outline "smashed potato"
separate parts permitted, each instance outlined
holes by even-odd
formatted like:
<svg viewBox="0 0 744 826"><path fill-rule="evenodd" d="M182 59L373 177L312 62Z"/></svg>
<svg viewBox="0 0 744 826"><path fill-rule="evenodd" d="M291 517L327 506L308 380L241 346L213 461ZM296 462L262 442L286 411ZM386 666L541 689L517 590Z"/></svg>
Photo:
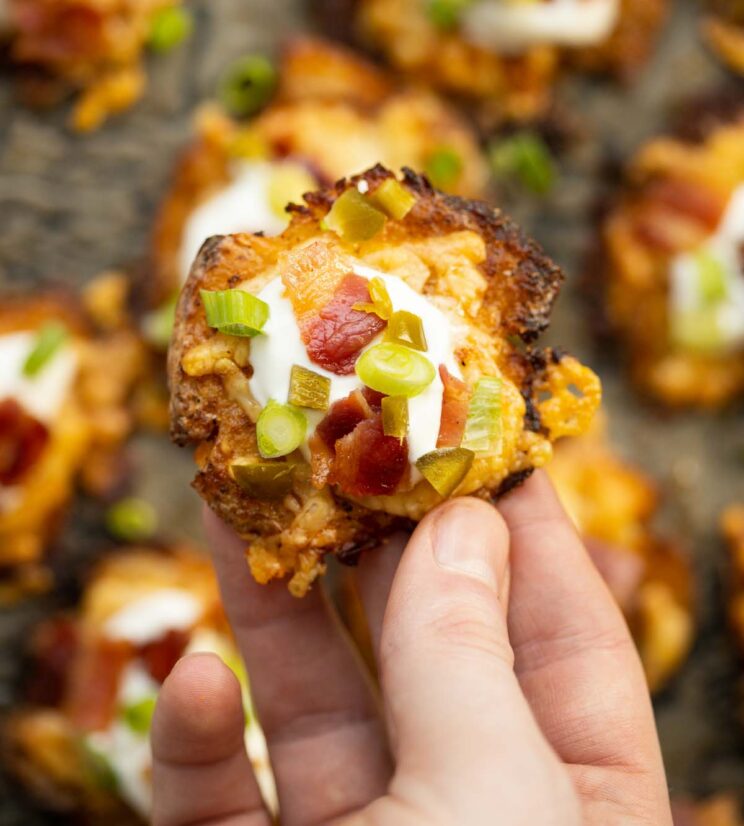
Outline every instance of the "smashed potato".
<svg viewBox="0 0 744 826"><path fill-rule="evenodd" d="M248 562L259 583L288 576L291 593L302 596L325 567L324 556L331 552L348 561L396 527L416 521L446 496L470 494L493 500L549 461L556 437L586 430L601 396L598 377L571 358L532 344L545 327L563 275L498 209L438 193L424 179L407 170L402 183L381 166L305 197L306 206L292 208L292 224L277 237L238 235L213 238L202 248L179 302L169 359L172 435L176 443L196 445L196 491L246 540ZM216 308L238 319L247 305L265 318L267 328L251 337L230 334L212 315ZM393 206L407 205L405 214L396 219L382 214L383 195L393 197ZM284 402L297 389L314 398L309 409Z"/></svg>

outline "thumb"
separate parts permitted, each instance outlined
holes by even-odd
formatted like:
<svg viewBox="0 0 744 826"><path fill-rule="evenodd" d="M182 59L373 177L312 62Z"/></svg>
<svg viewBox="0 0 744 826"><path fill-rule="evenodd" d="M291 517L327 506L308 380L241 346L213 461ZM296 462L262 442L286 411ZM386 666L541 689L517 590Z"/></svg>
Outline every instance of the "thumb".
<svg viewBox="0 0 744 826"><path fill-rule="evenodd" d="M460 498L449 502L427 516L416 529L404 553L392 587L383 625L380 649L381 679L396 752L397 780L408 775L450 798L444 803L456 812L493 799L501 812L509 812L509 799L514 797L514 811L525 817L525 787L552 789L564 802L574 797L568 777L537 726L513 670L513 656L507 629L509 531L495 508L477 499ZM483 815L483 808L473 811L473 819L461 818L459 822L480 823ZM535 819L517 822L544 822L544 811L535 811Z"/></svg>

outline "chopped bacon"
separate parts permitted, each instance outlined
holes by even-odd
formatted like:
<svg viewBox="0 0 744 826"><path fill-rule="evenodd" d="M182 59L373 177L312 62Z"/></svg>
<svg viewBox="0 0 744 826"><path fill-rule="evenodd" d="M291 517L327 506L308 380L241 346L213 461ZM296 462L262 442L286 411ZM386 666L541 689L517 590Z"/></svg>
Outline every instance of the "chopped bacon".
<svg viewBox="0 0 744 826"><path fill-rule="evenodd" d="M0 400L0 485L8 486L18 483L39 458L49 438L48 429L40 422L30 415L13 399Z"/></svg>
<svg viewBox="0 0 744 826"><path fill-rule="evenodd" d="M188 642L189 634L183 631L171 630L160 639L146 645L140 649L139 654L151 676L160 683L164 681L182 655Z"/></svg>
<svg viewBox="0 0 744 826"><path fill-rule="evenodd" d="M373 415L372 409L363 392L356 389L349 396L334 403L324 418L317 426L316 433L328 447L333 448L338 440L352 432L357 425Z"/></svg>
<svg viewBox="0 0 744 826"><path fill-rule="evenodd" d="M403 479L408 469L408 448L406 439L402 443L397 438L384 435L380 413L357 425L351 433L338 440L335 445L336 457L334 461L331 482L339 485L342 490L348 494L360 496L393 494Z"/></svg>
<svg viewBox="0 0 744 826"><path fill-rule="evenodd" d="M462 441L467 419L470 392L466 384L456 377L449 373L445 365L440 365L439 370L440 376L444 386L440 426L436 448L459 447Z"/></svg>
<svg viewBox="0 0 744 826"><path fill-rule="evenodd" d="M720 221L726 206L726 199L720 194L701 184L677 179L666 179L656 181L650 186L648 194L649 199L661 205L669 207L674 211L694 219L711 231L715 229Z"/></svg>
<svg viewBox="0 0 744 826"><path fill-rule="evenodd" d="M362 388L362 394L372 410L379 412L381 410L382 400L386 395L367 387Z"/></svg>
<svg viewBox="0 0 744 826"><path fill-rule="evenodd" d="M352 375L357 357L362 348L371 342L386 327L386 322L375 314L352 309L358 302L369 303L370 299L367 279L354 274L347 274L336 289L333 299L321 309L319 315L309 320L301 330L308 354L312 361L333 373L340 375Z"/></svg>
<svg viewBox="0 0 744 826"><path fill-rule="evenodd" d="M66 709L72 723L84 731L94 731L106 729L115 716L120 678L124 669L134 654L132 646L128 642L99 639L81 649L81 656L76 662L70 676Z"/></svg>

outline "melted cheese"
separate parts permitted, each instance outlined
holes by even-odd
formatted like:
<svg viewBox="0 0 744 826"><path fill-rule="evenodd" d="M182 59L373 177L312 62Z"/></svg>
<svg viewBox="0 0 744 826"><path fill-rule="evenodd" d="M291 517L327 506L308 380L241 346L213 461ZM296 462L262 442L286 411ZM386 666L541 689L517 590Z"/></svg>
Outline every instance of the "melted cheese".
<svg viewBox="0 0 744 826"><path fill-rule="evenodd" d="M184 631L194 626L202 615L203 607L199 600L186 591L178 589L162 589L153 592L129 604L108 619L104 627L104 634L112 639L129 641L136 645L143 645L161 638L169 631Z"/></svg>
<svg viewBox="0 0 744 826"><path fill-rule="evenodd" d="M280 217L271 209L268 196L273 164L265 162L243 162L237 167L230 183L196 208L189 217L184 229L180 255L180 270L183 282L187 279L192 264L203 243L212 236L243 232L250 233L263 232L269 235L278 234L287 226L288 218Z"/></svg>
<svg viewBox="0 0 744 826"><path fill-rule="evenodd" d="M505 53L517 53L531 46L542 44L552 44L579 47L600 43L608 37L616 25L620 9L619 0L534 0L530 1L508 0L482 0L466 8L463 18L463 33L470 41L487 48L496 49Z"/></svg>
<svg viewBox="0 0 744 826"><path fill-rule="evenodd" d="M59 348L35 377L28 377L23 374L23 367L36 342L37 333L32 331L23 331L0 336L0 400L8 398L15 399L26 411L45 424L52 424L59 413L72 388L78 365L78 356L74 346L69 343Z"/></svg>

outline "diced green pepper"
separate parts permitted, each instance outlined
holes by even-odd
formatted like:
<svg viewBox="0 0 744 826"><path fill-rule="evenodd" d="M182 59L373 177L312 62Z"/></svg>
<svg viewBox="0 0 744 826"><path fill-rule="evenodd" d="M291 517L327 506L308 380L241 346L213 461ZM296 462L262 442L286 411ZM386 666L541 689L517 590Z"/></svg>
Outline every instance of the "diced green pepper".
<svg viewBox="0 0 744 826"><path fill-rule="evenodd" d="M416 196L404 187L396 178L386 178L368 197L369 201L375 206L381 209L391 218L395 220L402 220L410 211L416 203Z"/></svg>
<svg viewBox="0 0 744 826"><path fill-rule="evenodd" d="M461 447L437 449L428 453L418 459L416 465L421 474L437 492L444 498L451 496L464 479L472 466L474 459L474 452Z"/></svg>
<svg viewBox="0 0 744 826"><path fill-rule="evenodd" d="M501 379L497 377L482 377L476 384L474 391L470 400L465 430L461 446L469 449L476 453L496 453L500 448L502 425L501 413L502 385Z"/></svg>
<svg viewBox="0 0 744 826"><path fill-rule="evenodd" d="M383 431L386 436L391 436L397 438L402 442L407 435L409 427L409 416L408 399L404 396L387 396L382 399L381 406Z"/></svg>
<svg viewBox="0 0 744 826"><path fill-rule="evenodd" d="M264 326L269 317L269 306L259 298L241 289L232 289L221 291L199 290L205 309L207 324L225 334L246 337L254 337L262 332Z"/></svg>
<svg viewBox="0 0 744 826"><path fill-rule="evenodd" d="M129 497L118 501L109 508L105 516L105 524L109 533L116 538L128 542L135 542L150 538L155 534L158 526L158 515L153 505L141 498Z"/></svg>
<svg viewBox="0 0 744 826"><path fill-rule="evenodd" d="M411 349L397 344L386 342L372 347L364 352L356 362L355 369L358 376L367 387L387 395L413 397L424 391L434 380L436 373L434 366L426 357Z"/></svg>
<svg viewBox="0 0 744 826"><path fill-rule="evenodd" d="M172 6L163 9L156 13L152 19L148 42L149 49L159 53L165 53L174 48L190 36L193 30L194 23L192 14L186 9L178 6Z"/></svg>
<svg viewBox="0 0 744 826"><path fill-rule="evenodd" d="M301 411L291 405L283 404L270 400L266 407L262 410L256 425L256 430L259 452L264 459L276 458L288 455L301 446L305 438L307 426L307 420Z"/></svg>
<svg viewBox="0 0 744 826"><path fill-rule="evenodd" d="M374 277L369 282L368 287L371 303L361 302L353 305L353 309L375 314L383 320L389 320L393 312L393 308L392 303L383 279L378 277Z"/></svg>
<svg viewBox="0 0 744 826"><path fill-rule="evenodd" d="M270 60L263 55L249 55L239 59L229 67L221 79L219 92L221 100L229 112L237 116L250 116L260 110L269 100L273 94L277 83L277 72Z"/></svg>
<svg viewBox="0 0 744 826"><path fill-rule="evenodd" d="M126 706L122 710L122 717L127 726L136 733L144 735L150 731L151 725L156 703L156 696L151 696Z"/></svg>
<svg viewBox="0 0 744 826"><path fill-rule="evenodd" d="M545 195L553 188L556 175L555 164L549 148L540 136L531 132L520 132L491 144L489 148L489 158L493 174L498 179L512 176L518 179L524 187L539 195Z"/></svg>
<svg viewBox="0 0 744 826"><path fill-rule="evenodd" d="M56 321L50 321L41 328L36 337L32 348L24 363L22 370L23 374L28 377L36 377L52 359L68 338L68 331L63 323Z"/></svg>
<svg viewBox="0 0 744 826"><path fill-rule="evenodd" d="M422 318L415 314L407 311L396 311L390 318L385 334L385 339L390 342L408 347L425 353L428 349Z"/></svg>
<svg viewBox="0 0 744 826"><path fill-rule="evenodd" d="M463 160L457 151L449 147L441 147L430 154L425 163L425 173L435 188L449 190L457 184L464 167Z"/></svg>
<svg viewBox="0 0 744 826"><path fill-rule="evenodd" d="M297 407L302 407L320 410L325 410L329 407L330 399L331 383L330 379L300 365L294 364L291 369L288 402Z"/></svg>
<svg viewBox="0 0 744 826"><path fill-rule="evenodd" d="M335 232L346 241L353 242L365 241L376 235L384 226L386 219L386 215L371 204L355 187L351 187L338 197L323 221L323 227Z"/></svg>
<svg viewBox="0 0 744 826"><path fill-rule="evenodd" d="M286 462L239 462L231 464L230 469L232 476L240 486L244 490L254 499L281 499L292 489L293 479L293 466Z"/></svg>

